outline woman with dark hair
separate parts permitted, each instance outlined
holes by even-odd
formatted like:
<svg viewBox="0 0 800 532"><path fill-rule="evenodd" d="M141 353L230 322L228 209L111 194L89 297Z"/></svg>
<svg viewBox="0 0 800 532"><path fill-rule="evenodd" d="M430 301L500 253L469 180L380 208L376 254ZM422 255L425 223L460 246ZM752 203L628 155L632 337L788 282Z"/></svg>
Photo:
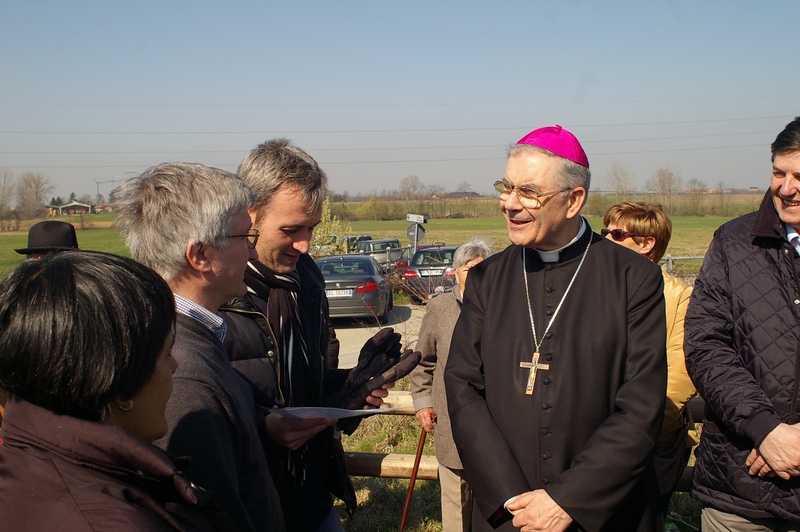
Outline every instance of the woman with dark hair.
<svg viewBox="0 0 800 532"><path fill-rule="evenodd" d="M103 253L68 251L38 261L24 263L0 283L0 388L9 394L0 436L0 522L16 530L206 530L215 528L199 510L211 496L183 478L172 458L151 443L168 432L164 411L172 390L172 374L178 366L171 354L174 332L175 312L173 296L166 283L154 271L132 260Z"/></svg>

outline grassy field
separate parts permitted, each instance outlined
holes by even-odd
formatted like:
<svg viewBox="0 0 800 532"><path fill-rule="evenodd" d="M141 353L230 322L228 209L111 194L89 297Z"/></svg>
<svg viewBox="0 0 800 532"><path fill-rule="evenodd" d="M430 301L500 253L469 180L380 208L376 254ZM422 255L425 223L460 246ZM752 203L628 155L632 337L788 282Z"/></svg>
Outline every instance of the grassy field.
<svg viewBox="0 0 800 532"><path fill-rule="evenodd" d="M496 251L502 250L509 244L503 218L496 216L484 218L434 219L425 224L425 243L440 242L450 245L458 245L476 236L489 239ZM673 237L667 252L675 256L703 256L716 228L731 218L723 217L686 217L673 217ZM130 256L123 240L112 226L114 215L108 214L85 216L83 225L76 216L52 218L66 221L76 226L79 245L82 249L101 251ZM14 249L25 247L27 242L27 229L39 219L21 224L20 230L13 232L0 232L0 279L24 260L23 256L16 253ZM397 237L404 245L410 244L405 233L410 223L403 221L358 221L348 222L354 235L368 234L375 238ZM588 217L589 223L596 232L602 227L602 219L595 217ZM692 265L693 269L699 267L699 263Z"/></svg>
<svg viewBox="0 0 800 532"><path fill-rule="evenodd" d="M408 480L355 477L353 481L357 491L359 506L356 516L346 527L349 532L365 532L397 530L408 485ZM347 451L415 454L419 436L419 426L414 418L403 416L376 416L365 420L353 436L343 436L343 442ZM442 242L452 245L460 244L475 236L488 238L497 251L504 248L509 244L502 216L482 218L434 219L425 224L426 234L423 242ZM681 217L673 217L673 239L667 251L674 256L703 256L715 230L730 217ZM75 217L63 217L64 220L76 225L79 244L82 249L103 251L129 256L129 252L118 232L112 228L113 215L95 215L84 218L82 225ZM431 532L441 530L438 482L418 480L407 528L411 532ZM0 279L25 259L13 249L26 247L28 223L21 227L20 231L0 233ZM406 230L410 224L405 221L348 221L353 234L368 234L375 238L395 237L407 244ZM689 531L698 524L698 505L685 494L677 494L673 499L673 512L680 530ZM601 218L589 217L589 223L596 232L602 227ZM425 454L433 454L433 437L427 437ZM701 261L683 262L688 269L697 270ZM397 305L406 302L402 294L395 295ZM398 383L398 389L408 389L407 379Z"/></svg>

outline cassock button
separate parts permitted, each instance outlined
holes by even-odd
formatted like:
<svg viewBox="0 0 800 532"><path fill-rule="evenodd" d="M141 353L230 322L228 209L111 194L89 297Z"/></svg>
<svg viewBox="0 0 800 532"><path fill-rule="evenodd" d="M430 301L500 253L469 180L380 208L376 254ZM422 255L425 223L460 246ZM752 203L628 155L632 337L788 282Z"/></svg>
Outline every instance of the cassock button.
<svg viewBox="0 0 800 532"><path fill-rule="evenodd" d="M547 332L547 335L546 333L545 338L549 338L548 339L552 337L552 333L551 332Z"/></svg>
<svg viewBox="0 0 800 532"><path fill-rule="evenodd" d="M546 270L548 271L552 271L553 269L553 265L549 264L546 266Z"/></svg>
<svg viewBox="0 0 800 532"><path fill-rule="evenodd" d="M545 358L547 361L551 361L552 359L552 354L547 354L545 357Z"/></svg>
<svg viewBox="0 0 800 532"><path fill-rule="evenodd" d="M552 316L553 312L553 311L548 309L546 312L547 317L548 316Z"/></svg>
<svg viewBox="0 0 800 532"><path fill-rule="evenodd" d="M546 428L541 430L542 435L548 435L549 433L548 428L547 430Z"/></svg>
<svg viewBox="0 0 800 532"><path fill-rule="evenodd" d="M550 384L552 382L550 378L549 377L544 379L543 378L543 383L546 385Z"/></svg>
<svg viewBox="0 0 800 532"><path fill-rule="evenodd" d="M554 289L552 289L554 288L549 286L546 288L546 292L548 293L552 293Z"/></svg>
<svg viewBox="0 0 800 532"><path fill-rule="evenodd" d="M543 410L547 410L549 407L549 405L545 403L546 404L542 404L542 408Z"/></svg>
<svg viewBox="0 0 800 532"><path fill-rule="evenodd" d="M550 456L546 454L542 454L542 460L547 460L549 457Z"/></svg>
<svg viewBox="0 0 800 532"><path fill-rule="evenodd" d="M549 484L549 480L548 478L544 478L543 477L542 482L544 485L548 485Z"/></svg>
<svg viewBox="0 0 800 532"><path fill-rule="evenodd" d="M274 351L269 349L267 353L268 357L274 357L275 355Z"/></svg>

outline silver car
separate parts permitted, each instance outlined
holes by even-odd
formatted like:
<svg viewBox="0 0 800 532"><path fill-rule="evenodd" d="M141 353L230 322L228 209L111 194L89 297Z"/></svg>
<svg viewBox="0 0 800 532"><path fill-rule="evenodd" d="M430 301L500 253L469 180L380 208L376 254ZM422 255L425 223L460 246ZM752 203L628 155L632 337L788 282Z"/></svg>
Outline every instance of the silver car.
<svg viewBox="0 0 800 532"><path fill-rule="evenodd" d="M387 273L375 260L368 256L354 255L342 255L323 258L315 262L323 273L331 317L364 317L377 319L381 323L386 323L393 303L391 282Z"/></svg>

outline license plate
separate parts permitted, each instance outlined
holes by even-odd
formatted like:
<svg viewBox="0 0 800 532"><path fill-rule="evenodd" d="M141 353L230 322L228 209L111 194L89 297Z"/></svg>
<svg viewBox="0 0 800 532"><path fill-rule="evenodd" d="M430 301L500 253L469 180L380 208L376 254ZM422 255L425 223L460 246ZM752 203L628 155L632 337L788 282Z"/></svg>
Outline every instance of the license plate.
<svg viewBox="0 0 800 532"><path fill-rule="evenodd" d="M351 297L353 292L352 289L330 289L325 291L328 298L347 297Z"/></svg>
<svg viewBox="0 0 800 532"><path fill-rule="evenodd" d="M423 277L434 276L441 276L443 272L442 270L420 270L419 274Z"/></svg>

